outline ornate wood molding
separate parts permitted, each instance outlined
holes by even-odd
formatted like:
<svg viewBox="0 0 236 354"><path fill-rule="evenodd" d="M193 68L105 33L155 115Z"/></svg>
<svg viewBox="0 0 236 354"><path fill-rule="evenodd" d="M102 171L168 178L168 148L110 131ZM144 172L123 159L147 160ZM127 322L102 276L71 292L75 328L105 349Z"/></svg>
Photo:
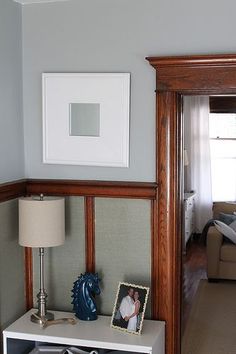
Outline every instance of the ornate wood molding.
<svg viewBox="0 0 236 354"><path fill-rule="evenodd" d="M202 94L210 94L218 93L220 88L220 93L234 93L236 89L235 75L236 61L236 54L232 54L228 55L211 55L205 56L201 55L197 56L161 57L148 57L147 59L150 63L158 72L157 83L157 91L176 91L180 93L195 94L201 93Z"/></svg>
<svg viewBox="0 0 236 354"><path fill-rule="evenodd" d="M180 296L181 292L181 232L182 168L182 133L181 100L182 94L217 94L236 93L236 54L229 55L194 56L180 57L162 57L146 58L156 70L157 86L157 169L158 194L154 212L157 216L155 232L155 242L158 249L155 256L158 260L152 264L158 268L152 274L158 273L157 283L154 284L154 289L158 287L157 301L159 305L154 307L155 317L166 320L166 354L180 354L181 302Z"/></svg>
<svg viewBox="0 0 236 354"><path fill-rule="evenodd" d="M178 217L178 194L179 192L177 174L178 175L178 153L176 149L177 141L179 136L178 127L178 112L177 108L178 96L175 92L161 92L157 94L158 103L158 134L157 138L158 144L158 154L157 177L159 182L158 195L157 215L158 225L158 277L157 281L158 291L157 297L158 301L158 318L166 321L166 341L167 353L177 353L176 349L179 345L177 342L179 338L180 320L177 316L176 309L180 295L180 285L174 277L176 272L179 254L177 252L178 242L176 237L178 224L180 225Z"/></svg>
<svg viewBox="0 0 236 354"><path fill-rule="evenodd" d="M157 68L164 67L169 67L167 66L173 67L177 66L178 67L182 66L187 67L192 67L209 66L213 67L218 66L224 66L228 67L232 65L236 65L236 54L215 54L211 55L204 55L170 56L166 56L148 57L146 58L150 63L153 67Z"/></svg>
<svg viewBox="0 0 236 354"><path fill-rule="evenodd" d="M17 180L19 181L15 181L7 183L0 184L0 202L3 202L8 200L17 198L25 194L26 190L26 180Z"/></svg>
<svg viewBox="0 0 236 354"><path fill-rule="evenodd" d="M27 194L37 194L41 193L55 195L69 195L86 196L120 198L150 199L155 199L156 195L156 190L157 186L156 183L136 182L117 182L95 181L84 181L62 180L27 180Z"/></svg>

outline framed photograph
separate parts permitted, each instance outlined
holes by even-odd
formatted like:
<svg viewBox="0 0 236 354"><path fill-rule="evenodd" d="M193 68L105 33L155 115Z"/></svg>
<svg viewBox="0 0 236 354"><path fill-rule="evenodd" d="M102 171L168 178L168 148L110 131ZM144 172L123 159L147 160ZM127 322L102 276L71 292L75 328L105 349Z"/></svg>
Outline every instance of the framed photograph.
<svg viewBox="0 0 236 354"><path fill-rule="evenodd" d="M131 333L136 334L141 334L145 311L149 293L149 288L138 285L120 282L119 283L116 298L111 321L111 327Z"/></svg>
<svg viewBox="0 0 236 354"><path fill-rule="evenodd" d="M42 78L43 114L43 162L49 164L62 164L119 167L129 167L129 149L130 75L129 73L43 73Z"/></svg>

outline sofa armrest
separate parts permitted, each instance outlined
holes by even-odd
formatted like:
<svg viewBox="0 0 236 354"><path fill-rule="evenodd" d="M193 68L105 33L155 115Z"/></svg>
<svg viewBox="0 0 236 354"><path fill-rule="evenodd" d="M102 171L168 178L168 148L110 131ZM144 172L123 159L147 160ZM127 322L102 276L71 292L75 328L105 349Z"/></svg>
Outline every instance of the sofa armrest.
<svg viewBox="0 0 236 354"><path fill-rule="evenodd" d="M217 279L219 276L219 270L220 254L221 248L223 241L223 235L213 226L211 226L208 231L207 236L207 271L208 279Z"/></svg>

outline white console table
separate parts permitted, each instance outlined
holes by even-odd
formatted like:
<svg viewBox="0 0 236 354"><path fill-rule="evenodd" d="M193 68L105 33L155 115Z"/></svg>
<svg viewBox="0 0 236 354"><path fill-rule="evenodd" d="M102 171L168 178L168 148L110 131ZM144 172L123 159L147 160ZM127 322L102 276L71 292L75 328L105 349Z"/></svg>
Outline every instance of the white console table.
<svg viewBox="0 0 236 354"><path fill-rule="evenodd" d="M111 318L107 316L99 316L96 321L78 321L75 325L67 324L52 325L44 329L37 324L30 321L30 315L36 310L31 310L17 320L3 331L4 350L4 354L25 354L29 352L38 345L44 345L48 343L58 345L63 345L105 349L117 351L127 351L136 353L165 354L165 323L161 321L145 320L143 326L143 330L141 335L137 335L131 334L114 329L110 327ZM58 312L54 311L55 319L65 317L71 317L72 313Z"/></svg>

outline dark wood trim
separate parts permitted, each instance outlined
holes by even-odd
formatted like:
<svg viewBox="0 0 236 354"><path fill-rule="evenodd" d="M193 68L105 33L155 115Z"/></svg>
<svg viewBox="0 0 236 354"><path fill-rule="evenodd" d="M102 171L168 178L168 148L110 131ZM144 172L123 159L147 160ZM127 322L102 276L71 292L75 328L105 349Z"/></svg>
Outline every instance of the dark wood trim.
<svg viewBox="0 0 236 354"><path fill-rule="evenodd" d="M157 229L158 225L157 220L157 201L152 199L151 204L151 291L151 308L152 318L154 319L158 319L159 314L159 310L158 303L159 305L158 286L158 278L159 280L158 271L158 263L159 265L158 258L158 233Z"/></svg>
<svg viewBox="0 0 236 354"><path fill-rule="evenodd" d="M159 306L160 302L159 295L159 263L160 265L159 258L159 236L158 238L159 233L158 229L159 225L158 220L158 191L157 189L156 198L152 201L151 208L151 236L152 234L151 243L152 250L151 253L151 281L152 295L151 299L152 311L152 319L159 319ZM156 124L155 132L156 142L156 156L158 157L158 124ZM156 96L156 106L158 107L157 98ZM158 164L158 158L156 160L156 164ZM156 168L156 174L158 169ZM158 180L156 175L156 181Z"/></svg>
<svg viewBox="0 0 236 354"><path fill-rule="evenodd" d="M236 54L231 55L210 55L206 56L198 55L200 56L160 57L147 58L151 65L158 71L157 86L157 91L175 91L179 93L190 94L218 94L220 89L221 94L234 93L236 89L235 75L236 59Z"/></svg>
<svg viewBox="0 0 236 354"><path fill-rule="evenodd" d="M93 181L55 180L37 180L29 179L27 180L21 180L0 184L0 202L20 197L21 196L41 193L55 195L71 195L84 196L105 197L109 197L145 199L156 199L156 192L157 184L150 182L127 182Z"/></svg>
<svg viewBox="0 0 236 354"><path fill-rule="evenodd" d="M178 95L173 92L159 92L158 97L158 153L157 176L159 182L158 195L158 236L159 240L158 255L158 267L159 271L158 284L159 310L159 318L163 320L168 319L166 325L166 347L167 353L176 353L178 334L180 326L180 320L176 315L176 307L179 296L179 285L174 278L178 261L177 246L176 227L178 224L178 187L177 183L178 165L178 152L176 149L178 134L178 110L176 109L178 100Z"/></svg>
<svg viewBox="0 0 236 354"><path fill-rule="evenodd" d="M157 173L158 191L156 210L157 215L156 238L158 238L158 252L152 265L157 267L158 275L157 283L158 289L158 318L166 320L166 354L180 354L180 348L181 290L181 226L181 207L182 173L181 169L182 163L182 118L180 114L182 94L219 94L236 93L236 54L229 55L194 56L180 57L163 57L147 58L152 66L156 69L157 87L157 125L158 129L157 142Z"/></svg>
<svg viewBox="0 0 236 354"><path fill-rule="evenodd" d="M236 54L215 54L211 55L202 55L170 56L166 56L148 57L146 58L150 63L153 67L158 68L163 67L167 68L168 67L172 68L173 67L192 67L197 69L197 71L199 67L215 67L219 66L228 68L228 67L236 65ZM172 78L173 82L176 78Z"/></svg>
<svg viewBox="0 0 236 354"><path fill-rule="evenodd" d="M211 96L209 100L210 106L210 113L236 113L236 96Z"/></svg>
<svg viewBox="0 0 236 354"><path fill-rule="evenodd" d="M84 196L105 197L109 197L145 199L155 199L156 195L156 183L136 182L117 182L95 181L83 181L61 180L27 180L27 194L37 194L41 193L55 195L69 195Z"/></svg>
<svg viewBox="0 0 236 354"><path fill-rule="evenodd" d="M26 190L26 180L20 180L16 181L0 184L0 202L3 202L8 200L17 198L25 194Z"/></svg>
<svg viewBox="0 0 236 354"><path fill-rule="evenodd" d="M32 248L28 248L28 247L24 249L25 255L25 288L26 306L26 310L28 310L32 308L33 306L33 272L32 253Z"/></svg>
<svg viewBox="0 0 236 354"><path fill-rule="evenodd" d="M95 271L95 208L94 197L86 197L84 198L85 204L85 243L86 265L86 271L94 273Z"/></svg>

